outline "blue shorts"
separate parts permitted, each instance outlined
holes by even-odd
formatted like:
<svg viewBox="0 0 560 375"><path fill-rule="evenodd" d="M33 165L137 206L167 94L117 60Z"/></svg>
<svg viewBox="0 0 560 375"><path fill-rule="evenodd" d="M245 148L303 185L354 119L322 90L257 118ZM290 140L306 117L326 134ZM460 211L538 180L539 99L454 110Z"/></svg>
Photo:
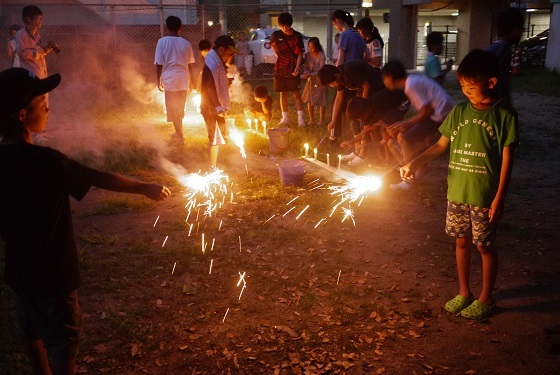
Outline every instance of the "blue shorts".
<svg viewBox="0 0 560 375"><path fill-rule="evenodd" d="M66 294L56 297L28 296L16 295L16 306L17 314L20 325L20 335L24 341L29 342L41 339L49 360L55 362L69 360L76 357L82 328L82 318L76 289Z"/></svg>
<svg viewBox="0 0 560 375"><path fill-rule="evenodd" d="M477 246L489 246L493 244L496 237L497 227L494 222L490 223L489 218L489 208L484 208L456 202L448 201L447 210L445 231L449 236L457 238L465 238L472 237L472 243Z"/></svg>

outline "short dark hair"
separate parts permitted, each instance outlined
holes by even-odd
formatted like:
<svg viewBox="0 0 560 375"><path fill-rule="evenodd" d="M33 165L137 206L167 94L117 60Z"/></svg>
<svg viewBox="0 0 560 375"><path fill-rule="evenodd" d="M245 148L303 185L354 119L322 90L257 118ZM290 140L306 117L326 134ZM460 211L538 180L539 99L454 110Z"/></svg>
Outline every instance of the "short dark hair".
<svg viewBox="0 0 560 375"><path fill-rule="evenodd" d="M36 16L42 16L42 12L40 8L34 5L27 5L29 6L25 6L22 10L22 19L24 23L24 24L28 25L28 20Z"/></svg>
<svg viewBox="0 0 560 375"><path fill-rule="evenodd" d="M317 74L318 77L321 84L321 85L326 86L330 85L330 84L336 80L336 76L339 72L339 68L333 65L329 64L325 64L322 68L320 68Z"/></svg>
<svg viewBox="0 0 560 375"><path fill-rule="evenodd" d="M166 25L168 29L169 30L173 32L178 32L182 24L180 18L175 16L168 16L166 19Z"/></svg>
<svg viewBox="0 0 560 375"><path fill-rule="evenodd" d="M381 72L383 77L388 76L393 78L394 79L399 79L406 78L407 74L406 70L404 66L400 61L396 60L390 60L382 67Z"/></svg>
<svg viewBox="0 0 560 375"><path fill-rule="evenodd" d="M261 85L260 85L256 87L254 91L254 95L256 98L260 98L262 99L267 97L268 95L268 91L266 87Z"/></svg>
<svg viewBox="0 0 560 375"><path fill-rule="evenodd" d="M349 12L342 10L336 10L332 13L331 18L331 22L334 21L338 19L344 21L349 27L353 27L354 25L354 20L352 16Z"/></svg>
<svg viewBox="0 0 560 375"><path fill-rule="evenodd" d="M367 17L360 19L356 24L356 29L361 30L373 31L374 25L373 21L368 17Z"/></svg>
<svg viewBox="0 0 560 375"><path fill-rule="evenodd" d="M486 82L491 78L500 78L500 68L498 58L493 53L479 49L474 49L465 56L459 65L457 72L458 77L467 81L481 83Z"/></svg>
<svg viewBox="0 0 560 375"><path fill-rule="evenodd" d="M426 40L427 47L429 51L433 51L432 50L434 46L442 44L444 40L444 37L442 33L437 31L433 31L435 32L431 32L427 35Z"/></svg>
<svg viewBox="0 0 560 375"><path fill-rule="evenodd" d="M514 31L519 29L523 29L525 21L525 16L524 11L519 8L510 8L503 9L496 17L496 28L498 37L506 36L510 35Z"/></svg>
<svg viewBox="0 0 560 375"><path fill-rule="evenodd" d="M198 49L201 51L209 51L212 47L212 45L210 41L206 39L202 39L198 44Z"/></svg>
<svg viewBox="0 0 560 375"><path fill-rule="evenodd" d="M293 22L293 18L291 14L289 13L281 13L278 17L278 23L279 25L292 26Z"/></svg>

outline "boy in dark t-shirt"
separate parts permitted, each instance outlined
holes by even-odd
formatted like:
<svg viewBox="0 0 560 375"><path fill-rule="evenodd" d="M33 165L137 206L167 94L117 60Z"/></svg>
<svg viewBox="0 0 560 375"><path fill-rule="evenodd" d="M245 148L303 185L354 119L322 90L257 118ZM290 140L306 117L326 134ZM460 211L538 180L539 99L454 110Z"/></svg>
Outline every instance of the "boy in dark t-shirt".
<svg viewBox="0 0 560 375"><path fill-rule="evenodd" d="M81 201L91 186L114 191L142 194L154 200L163 200L171 194L165 186L137 181L112 173L97 171L70 159L58 151L50 148L33 145L31 134L45 130L49 110L45 95L60 83L60 75L56 74L42 79L36 78L33 73L21 68L11 68L0 73L0 168L2 175L0 182L0 236L5 245L5 282L16 292L16 308L25 350L30 360L33 373L75 374L75 361L81 330L81 314L77 296L77 289L81 283L72 223L69 196Z"/></svg>

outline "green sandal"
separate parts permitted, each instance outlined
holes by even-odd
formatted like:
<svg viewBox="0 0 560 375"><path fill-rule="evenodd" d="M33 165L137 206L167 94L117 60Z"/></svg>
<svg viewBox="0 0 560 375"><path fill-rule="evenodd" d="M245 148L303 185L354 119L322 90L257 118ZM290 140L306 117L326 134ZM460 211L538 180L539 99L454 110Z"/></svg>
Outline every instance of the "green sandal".
<svg viewBox="0 0 560 375"><path fill-rule="evenodd" d="M474 297L471 295L467 298L464 297L460 295L457 295L457 296L447 302L446 303L444 307L447 312L454 314L456 314L460 312L467 307L474 301Z"/></svg>
<svg viewBox="0 0 560 375"><path fill-rule="evenodd" d="M480 300L474 300L470 305L461 311L461 316L468 319L480 321L486 318L493 313L495 308L495 304L491 305L488 305L479 301Z"/></svg>

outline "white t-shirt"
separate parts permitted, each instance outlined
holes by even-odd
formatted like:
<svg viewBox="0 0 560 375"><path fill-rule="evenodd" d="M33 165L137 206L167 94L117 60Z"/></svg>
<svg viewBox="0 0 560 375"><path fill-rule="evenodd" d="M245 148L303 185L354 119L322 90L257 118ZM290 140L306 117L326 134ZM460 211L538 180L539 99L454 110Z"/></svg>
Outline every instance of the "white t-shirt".
<svg viewBox="0 0 560 375"><path fill-rule="evenodd" d="M166 36L158 40L155 53L155 64L162 65L162 74L161 78L165 91L180 91L189 89L189 65L195 62L193 51L190 43L182 37L172 36Z"/></svg>
<svg viewBox="0 0 560 375"><path fill-rule="evenodd" d="M423 107L429 104L434 109L434 113L431 115L431 119L436 122L442 122L450 112L453 107L452 100L445 90L434 80L424 75L416 74L412 74L407 76L404 92L416 110L419 110Z"/></svg>

